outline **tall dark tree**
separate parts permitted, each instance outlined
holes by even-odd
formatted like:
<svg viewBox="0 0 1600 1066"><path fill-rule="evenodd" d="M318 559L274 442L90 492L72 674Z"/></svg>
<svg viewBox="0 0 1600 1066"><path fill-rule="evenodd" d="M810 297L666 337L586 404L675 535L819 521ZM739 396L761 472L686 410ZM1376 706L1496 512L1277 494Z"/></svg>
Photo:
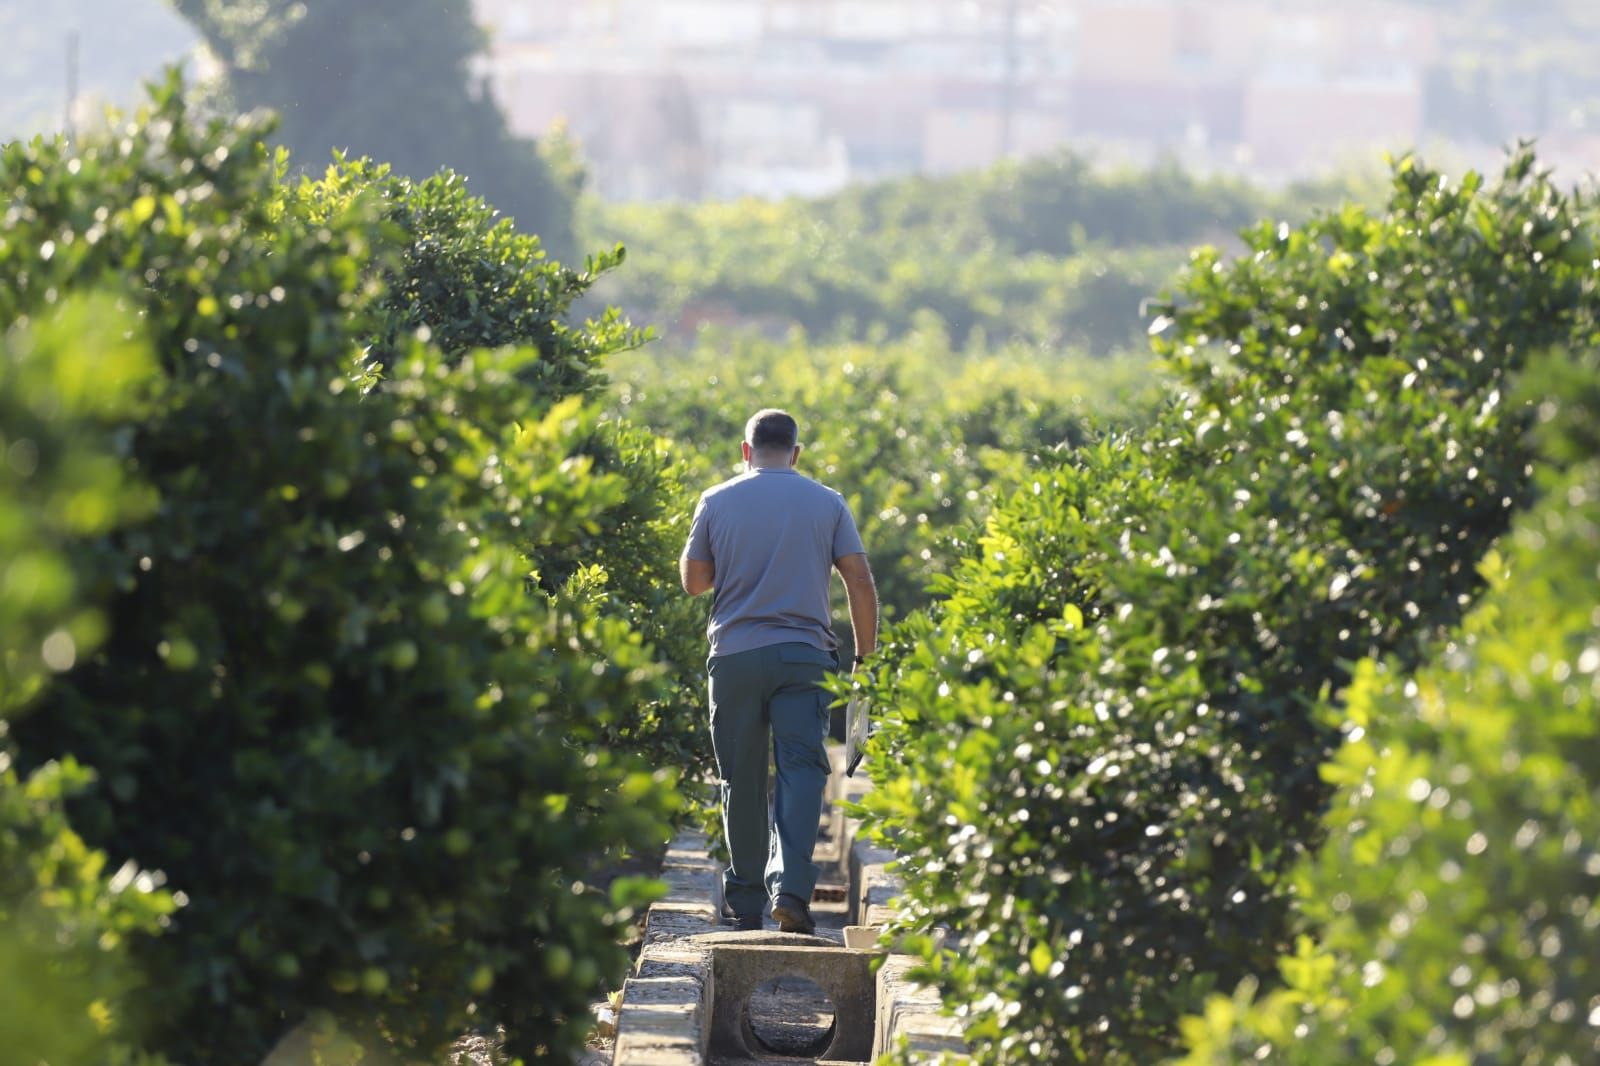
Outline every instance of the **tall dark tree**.
<svg viewBox="0 0 1600 1066"><path fill-rule="evenodd" d="M271 107L283 117L279 135L298 165L318 170L335 149L390 162L396 172L421 179L446 166L468 177L471 189L515 219L520 230L538 233L552 253L565 258L575 250L571 226L571 193L545 164L532 141L510 134L505 116L485 84L475 83L470 64L486 45L467 0L264 0L246 5L233 0L171 0L198 29L223 66L235 103L244 108Z"/></svg>

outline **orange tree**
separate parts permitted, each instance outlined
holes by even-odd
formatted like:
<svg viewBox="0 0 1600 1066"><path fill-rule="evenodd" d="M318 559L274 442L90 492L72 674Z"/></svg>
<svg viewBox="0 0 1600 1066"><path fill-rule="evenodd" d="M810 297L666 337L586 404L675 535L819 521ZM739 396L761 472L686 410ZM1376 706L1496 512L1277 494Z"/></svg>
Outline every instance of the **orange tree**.
<svg viewBox="0 0 1600 1066"><path fill-rule="evenodd" d="M103 425L121 476L147 487L154 505L56 544L105 621L70 661L59 656L7 740L7 812L17 783L77 763L93 771L65 805L71 828L108 866L159 871L177 908L155 936L129 927L128 961L141 980L114 1006L140 1023L141 1045L184 1062L258 1061L293 1029L342 1023L407 1054L432 1055L470 1024L504 1025L511 1052L528 1059L565 1054L582 1041L588 1000L627 963L615 933L644 889L624 880L602 895L584 883L621 849L659 844L674 806L669 777L606 742L616 709L658 698L659 665L636 632L590 605L579 584L529 591L529 570L601 528L631 489L580 453L588 413L544 378L539 365L607 347L606 338L575 330L569 346L446 353L415 338L396 339L381 384L360 366L360 353L389 324L384 278L404 275L409 238L385 219L382 187L319 203L284 184L258 124L196 120L170 85L139 119L75 147L58 140L8 145L0 156L9 225L0 245L0 321L13 330L50 318L71 292L102 288L134 317L127 329L153 352L154 372ZM538 263L549 293L571 293L561 267ZM563 318L568 296L556 295L547 314ZM86 900L105 879L86 869Z"/></svg>
<svg viewBox="0 0 1600 1066"><path fill-rule="evenodd" d="M417 183L368 160L340 160L318 180L305 180L293 189L293 200L310 218L320 219L360 201L374 206L389 229L398 254L374 263L371 276L381 284L366 352L366 367L380 372L421 335L453 366L475 351L515 345L537 350L539 358L520 361L512 394L539 397L598 394L607 382L601 363L645 342L647 334L630 326L613 307L588 320L574 323L570 309L599 277L623 264L622 247L588 257L581 272L549 263L539 237L519 231L448 171ZM712 771L710 746L701 710L703 678L693 664L703 657L700 613L679 591L675 560L683 534L683 468L648 431L625 422L585 414L573 421L573 456L626 487L598 520L574 523L569 537L558 543L545 542L538 527L518 526L508 532L530 558L533 584L552 595L577 578L591 610L625 620L653 646L665 674L652 692L613 708L601 729L609 742L698 780ZM526 411L511 407L503 416L519 420Z"/></svg>
<svg viewBox="0 0 1600 1066"><path fill-rule="evenodd" d="M1561 193L1522 152L1494 184L1471 175L1456 185L1408 159L1397 166L1385 211L1342 210L1297 227L1264 224L1245 233L1250 252L1231 262L1202 250L1179 285L1159 340L1185 390L1148 428L1064 454L992 514L974 556L956 565L932 611L889 634L886 661L863 684L882 718L867 826L904 856L903 923L913 935L948 926L959 949L921 940L922 975L965 1014L981 1062L1151 1061L1172 1049L1178 1020L1211 990L1271 972L1289 934L1287 873L1316 840L1330 787L1320 772L1339 735L1313 708L1348 682L1350 663L1372 653L1414 666L1479 591L1478 559L1530 497L1527 404L1511 402L1510 382L1531 350L1596 339L1595 250L1581 219L1587 204Z"/></svg>
<svg viewBox="0 0 1600 1066"><path fill-rule="evenodd" d="M1326 840L1293 874L1303 937L1279 963L1279 980L1260 997L1254 979L1207 1002L1204 1014L1184 1021L1189 1064L1387 1061L1440 1063L1591 1061L1600 1050L1595 1011L1600 1005L1600 931L1595 902L1600 880L1600 629L1600 360L1592 353L1543 359L1520 390L1539 410L1541 499L1484 564L1490 590L1438 655L1414 674L1371 659L1360 664L1341 717L1345 743L1323 774L1337 789L1325 821Z"/></svg>
<svg viewBox="0 0 1600 1066"><path fill-rule="evenodd" d="M801 471L841 491L849 503L873 564L885 618L902 617L928 602L927 584L965 550L965 539L986 510L997 487L1012 485L1029 456L1080 445L1129 415L1133 376L1145 374L1144 364L1056 357L1020 349L955 353L939 324L925 316L919 334L888 344L815 344L800 336L776 342L745 334L708 337L690 353L648 348L616 363L616 408L628 421L657 435L686 481L675 508L680 523L664 555L669 564L681 549L685 523L700 490L740 470L738 443L746 417L765 406L791 409L802 423ZM835 618L842 637L848 623L842 595L835 597Z"/></svg>
<svg viewBox="0 0 1600 1066"><path fill-rule="evenodd" d="M49 677L95 650L107 625L98 605L110 574L72 567L72 548L150 513L152 496L123 475L116 426L135 410L134 393L154 370L147 350L130 333L133 323L106 300L70 301L7 333L0 346L0 506L0 558L7 560L0 581L0 816L0 1042L20 1061L106 1062L130 1053L139 1028L119 1002L135 976L124 957L127 938L155 933L176 904L152 874L133 863L108 871L106 853L88 847L66 818L64 799L92 782L93 774L71 758L19 773L4 738L8 718L24 714Z"/></svg>
<svg viewBox="0 0 1600 1066"><path fill-rule="evenodd" d="M1220 239L1265 212L1304 216L1306 205L1368 192L1355 183L1331 182L1273 193L1230 179L1197 179L1172 166L1137 172L1103 172L1065 154L945 178L910 177L853 187L823 198L682 205L586 205L583 229L608 241L623 240L634 255L631 269L609 276L601 285L606 298L676 334L700 317L731 318L763 327L797 325L814 337L836 340L898 339L919 332L929 311L942 318L958 349L978 339L1105 354L1142 340L1141 301L1154 292L1195 242Z"/></svg>

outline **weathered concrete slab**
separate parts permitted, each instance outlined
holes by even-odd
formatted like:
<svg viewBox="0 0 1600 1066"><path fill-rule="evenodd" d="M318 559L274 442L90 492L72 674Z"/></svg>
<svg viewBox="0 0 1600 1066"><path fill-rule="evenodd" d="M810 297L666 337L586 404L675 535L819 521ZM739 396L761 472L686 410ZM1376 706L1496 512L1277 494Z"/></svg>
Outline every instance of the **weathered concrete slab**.
<svg viewBox="0 0 1600 1066"><path fill-rule="evenodd" d="M669 848L664 875L670 894L653 906L647 918L643 950L635 975L625 986L619 1018L614 1066L704 1066L705 1062L762 1055L748 1027L750 994L773 978L790 976L808 979L823 989L835 1008L833 1039L818 1061L862 1063L901 1043L922 1054L966 1051L958 1020L942 1016L937 993L905 980L913 959L891 954L878 974L872 972L880 928L851 929L851 947L842 946L843 930L830 931L831 939L770 931L737 932L719 924L721 869L707 854L704 836L685 832ZM872 787L864 775L844 779L834 751L835 767L818 855L819 863L836 864L847 887L845 904L833 903L834 912L847 908L853 925L882 928L892 922L901 882L886 869L896 854L858 839L859 822L844 813L844 805L865 795Z"/></svg>
<svg viewBox="0 0 1600 1066"><path fill-rule="evenodd" d="M893 899L900 893L900 882L886 867L897 858L893 851L857 840L851 848L849 864L852 893L849 913L852 924L886 926L894 915Z"/></svg>
<svg viewBox="0 0 1600 1066"><path fill-rule="evenodd" d="M728 946L744 948L751 947L764 947L839 948L839 942L821 936L787 932L774 929L765 929L760 931L720 930L697 935L692 942L695 949L705 951Z"/></svg>
<svg viewBox="0 0 1600 1066"><path fill-rule="evenodd" d="M905 975L915 962L910 956L895 955L887 958L877 974L877 1013L872 1055L874 1059L895 1049L903 1040L910 1050L929 1055L947 1052L961 1054L967 1051L959 1020L942 1015L939 997L935 990L914 984Z"/></svg>
<svg viewBox="0 0 1600 1066"><path fill-rule="evenodd" d="M617 1066L701 1066L706 1060L713 989L709 951L694 947L694 938L716 928L715 888L721 875L706 853L706 838L700 833L683 833L669 845L662 876L668 887L667 896L653 904L646 918L644 944L633 976L625 983L617 1020L617 1032L612 1061Z"/></svg>
<svg viewBox="0 0 1600 1066"><path fill-rule="evenodd" d="M713 982L717 991L713 1004L710 1047L714 1053L753 1056L762 1050L747 1021L750 997L760 985L776 978L794 976L810 980L822 989L834 1006L833 1038L821 1058L865 1061L871 1049L875 1014L876 988L872 973L873 953L853 951L831 944L772 942L768 937L793 935L780 933L719 942L711 945Z"/></svg>
<svg viewBox="0 0 1600 1066"><path fill-rule="evenodd" d="M871 926L852 925L844 927L844 942L846 947L855 950L869 951L876 950L883 931L881 927Z"/></svg>
<svg viewBox="0 0 1600 1066"><path fill-rule="evenodd" d="M704 1061L707 1005L710 997L707 976L703 968L699 972L667 977L633 977L626 981L623 992L623 1007L618 1016L618 1028L613 1061L631 1066L690 1066Z"/></svg>

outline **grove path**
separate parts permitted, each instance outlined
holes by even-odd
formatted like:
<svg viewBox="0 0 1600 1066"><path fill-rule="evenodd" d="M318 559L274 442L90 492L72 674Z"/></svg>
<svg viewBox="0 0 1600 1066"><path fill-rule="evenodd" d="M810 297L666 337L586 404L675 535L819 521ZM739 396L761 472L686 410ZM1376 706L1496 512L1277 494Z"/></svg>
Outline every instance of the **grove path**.
<svg viewBox="0 0 1600 1066"><path fill-rule="evenodd" d="M815 859L823 872L811 909L818 922L817 939L778 932L769 918L764 932L739 932L719 923L721 869L702 834L686 830L669 845L662 874L669 891L648 910L640 959L624 987L612 1060L615 1066L717 1066L831 1061L815 1057L832 1046L857 1059L833 1066L864 1066L871 1055L905 1041L912 1051L931 1055L965 1050L957 1020L940 1016L937 995L909 982L913 959L891 952L877 965L865 943L857 950L845 947L846 916L853 916L868 941L891 920L899 883L889 869L894 853L856 838L857 825L841 810L841 799L857 800L871 787L867 780L842 777L843 749L830 749L836 770L830 781ZM831 1006L812 980L843 999ZM752 1051L754 1058L733 1058L724 1048ZM830 1033L836 1006L844 1028ZM728 1012L745 1010L742 1021Z"/></svg>
<svg viewBox="0 0 1600 1066"><path fill-rule="evenodd" d="M819 1033L832 1023L833 1008L815 985L802 979L780 978L776 989L763 987L749 1002L752 1025L770 1050L777 1053L752 1059L713 1055L708 1060L709 1066L787 1066L819 1060L789 1053L815 1043ZM836 878L820 880L810 906L817 923L816 935L843 945L843 929L847 921L846 885ZM814 859L826 872L843 869L841 822L829 808L824 810ZM777 924L769 917L763 922L766 930L777 930Z"/></svg>

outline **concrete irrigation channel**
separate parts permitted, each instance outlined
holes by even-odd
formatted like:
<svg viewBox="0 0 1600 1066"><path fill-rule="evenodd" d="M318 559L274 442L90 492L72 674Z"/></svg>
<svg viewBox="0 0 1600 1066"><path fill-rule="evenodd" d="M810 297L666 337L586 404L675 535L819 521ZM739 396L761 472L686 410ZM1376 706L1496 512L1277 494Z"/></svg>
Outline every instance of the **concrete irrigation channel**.
<svg viewBox="0 0 1600 1066"><path fill-rule="evenodd" d="M720 866L709 856L704 836L685 832L669 846L663 873L670 892L650 908L638 964L622 990L612 1062L617 1066L716 1066L723 1064L867 1063L904 1040L918 1052L964 1051L957 1021L940 1015L936 996L904 979L912 960L879 949L879 933L891 915L898 884L885 868L894 854L856 839L854 822L845 816L839 800L857 798L869 787L864 777L848 779L839 771L843 752L836 751L815 859L824 869L811 905L818 927L814 936L778 932L769 918L766 930L737 932L720 924Z"/></svg>

